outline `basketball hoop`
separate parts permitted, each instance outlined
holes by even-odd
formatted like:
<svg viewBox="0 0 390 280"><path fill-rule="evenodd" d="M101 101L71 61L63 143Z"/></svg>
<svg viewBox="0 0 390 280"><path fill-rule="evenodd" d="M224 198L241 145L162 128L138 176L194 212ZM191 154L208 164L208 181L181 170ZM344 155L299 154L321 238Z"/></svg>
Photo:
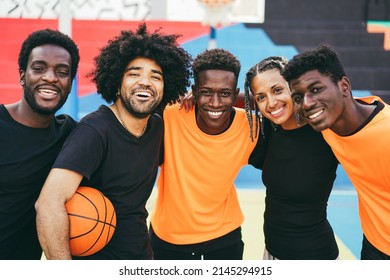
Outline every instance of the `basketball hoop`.
<svg viewBox="0 0 390 280"><path fill-rule="evenodd" d="M197 0L203 9L204 10L204 14L202 23L205 25L209 25L215 29L218 25L225 25L229 24L230 20L230 13L233 6L236 0Z"/></svg>

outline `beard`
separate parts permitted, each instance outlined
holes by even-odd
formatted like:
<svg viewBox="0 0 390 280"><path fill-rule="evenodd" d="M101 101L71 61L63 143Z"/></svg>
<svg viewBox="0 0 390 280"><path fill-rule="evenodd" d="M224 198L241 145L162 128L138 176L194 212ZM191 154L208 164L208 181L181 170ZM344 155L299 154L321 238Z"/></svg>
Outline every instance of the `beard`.
<svg viewBox="0 0 390 280"><path fill-rule="evenodd" d="M32 110L42 115L51 115L56 113L65 103L68 97L68 94L61 97L60 101L54 106L50 107L46 107L40 106L37 102L35 98L35 94L32 92L30 90L25 84L23 87L23 92L24 98L29 106L33 109Z"/></svg>
<svg viewBox="0 0 390 280"><path fill-rule="evenodd" d="M143 119L151 115L158 106L160 104L161 100L155 99L151 102L150 102L146 105L140 105L134 102L132 98L127 98L125 99L121 93L119 97L121 100L123 105L130 114L139 119Z"/></svg>

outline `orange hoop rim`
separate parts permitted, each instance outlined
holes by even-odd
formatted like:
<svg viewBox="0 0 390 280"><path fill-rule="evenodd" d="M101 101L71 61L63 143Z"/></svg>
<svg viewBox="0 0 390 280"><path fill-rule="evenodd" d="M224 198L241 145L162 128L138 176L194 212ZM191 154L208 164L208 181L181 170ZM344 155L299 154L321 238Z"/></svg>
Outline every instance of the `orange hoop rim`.
<svg viewBox="0 0 390 280"><path fill-rule="evenodd" d="M200 5L204 11L204 17L203 24L207 24L213 27L220 25L226 25L230 22L229 17L231 9L236 1L237 0L196 0Z"/></svg>
<svg viewBox="0 0 390 280"><path fill-rule="evenodd" d="M211 7L221 6L233 4L236 0L197 0L197 1L206 6Z"/></svg>

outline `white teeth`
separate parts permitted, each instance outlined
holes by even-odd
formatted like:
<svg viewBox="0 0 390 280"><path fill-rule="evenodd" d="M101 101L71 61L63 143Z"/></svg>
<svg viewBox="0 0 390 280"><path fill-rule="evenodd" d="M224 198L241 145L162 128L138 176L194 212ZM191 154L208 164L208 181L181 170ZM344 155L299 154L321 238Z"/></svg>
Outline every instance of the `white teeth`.
<svg viewBox="0 0 390 280"><path fill-rule="evenodd" d="M309 116L309 119L313 119L317 117L323 113L323 110L320 111L314 114Z"/></svg>
<svg viewBox="0 0 390 280"><path fill-rule="evenodd" d="M221 111L217 112L211 111L207 111L208 113L209 114L213 116L218 116L222 114L222 112Z"/></svg>
<svg viewBox="0 0 390 280"><path fill-rule="evenodd" d="M43 94L53 95L58 93L57 92L49 89L40 89L39 92Z"/></svg>
<svg viewBox="0 0 390 280"><path fill-rule="evenodd" d="M148 92L142 92L144 91L140 92L136 92L135 95L138 96L145 97L145 96L149 97L152 95Z"/></svg>
<svg viewBox="0 0 390 280"><path fill-rule="evenodd" d="M282 111L284 107L283 107L279 108L279 109L272 112L271 111L271 115L276 115Z"/></svg>

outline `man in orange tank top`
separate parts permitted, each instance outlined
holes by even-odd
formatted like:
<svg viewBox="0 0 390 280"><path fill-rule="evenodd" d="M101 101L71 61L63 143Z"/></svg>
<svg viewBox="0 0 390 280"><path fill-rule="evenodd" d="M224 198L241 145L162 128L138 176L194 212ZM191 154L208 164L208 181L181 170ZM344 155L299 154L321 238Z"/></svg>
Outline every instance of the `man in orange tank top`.
<svg viewBox="0 0 390 280"><path fill-rule="evenodd" d="M329 47L323 45L316 49L307 51L297 55L288 63L283 74L290 85L293 100L297 107L308 122L315 130L322 131L324 138L328 143L345 170L358 193L360 218L364 236L362 244L361 259L390 259L390 175L389 171L390 167L390 106L382 101L379 97L373 96L362 98L352 98L351 82L346 75L336 52Z"/></svg>
<svg viewBox="0 0 390 280"><path fill-rule="evenodd" d="M237 84L241 63L228 51L221 49L214 49L203 52L196 57L192 66L195 83L192 87L192 92L195 98L195 110L188 112L178 109L178 106L168 106L164 111L164 160L157 183L158 195L151 219L151 239L155 259L212 259L216 260L229 259L242 259L244 246L241 236L241 225L244 218L239 203L234 183L236 177L242 167L247 164L257 142L251 140L245 110L233 107L239 92Z"/></svg>

